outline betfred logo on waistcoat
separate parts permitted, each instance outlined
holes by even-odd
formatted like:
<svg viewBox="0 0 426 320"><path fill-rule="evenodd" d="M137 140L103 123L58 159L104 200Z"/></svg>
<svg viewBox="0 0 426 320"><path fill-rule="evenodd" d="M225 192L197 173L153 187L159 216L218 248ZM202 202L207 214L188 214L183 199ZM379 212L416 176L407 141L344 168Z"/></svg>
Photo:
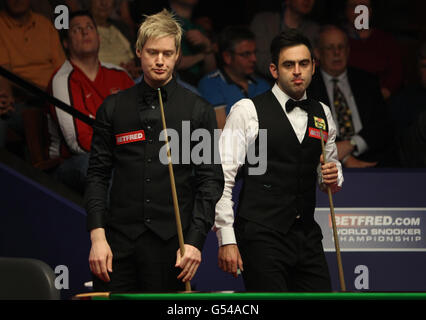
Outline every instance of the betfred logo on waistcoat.
<svg viewBox="0 0 426 320"><path fill-rule="evenodd" d="M321 134L319 129L317 129L309 127L309 136L313 138L320 139L321 141ZM328 139L328 133L323 131L323 135L324 141L325 143Z"/></svg>
<svg viewBox="0 0 426 320"><path fill-rule="evenodd" d="M118 145L136 142L139 141L143 141L146 139L145 135L144 130L138 130L140 131L135 131L127 133L120 134L116 135L116 144Z"/></svg>

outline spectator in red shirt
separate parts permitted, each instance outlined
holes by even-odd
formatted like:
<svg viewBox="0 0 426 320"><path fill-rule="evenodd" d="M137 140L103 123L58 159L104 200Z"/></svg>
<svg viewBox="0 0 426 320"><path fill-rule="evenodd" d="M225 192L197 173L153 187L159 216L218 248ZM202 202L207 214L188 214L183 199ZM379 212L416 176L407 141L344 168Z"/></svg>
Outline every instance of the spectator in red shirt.
<svg viewBox="0 0 426 320"><path fill-rule="evenodd" d="M70 105L87 116L94 118L98 109L106 97L119 91L133 86L133 81L125 71L117 66L100 62L98 56L100 42L95 23L89 12L85 11L78 11L70 14L70 27L64 36L64 46L67 50L69 58L52 76L50 87L53 96ZM83 192L93 131L92 127L58 108L51 105L48 119L50 140L49 147L49 154L51 158L60 157L66 159L56 171L56 175L59 180L78 191Z"/></svg>

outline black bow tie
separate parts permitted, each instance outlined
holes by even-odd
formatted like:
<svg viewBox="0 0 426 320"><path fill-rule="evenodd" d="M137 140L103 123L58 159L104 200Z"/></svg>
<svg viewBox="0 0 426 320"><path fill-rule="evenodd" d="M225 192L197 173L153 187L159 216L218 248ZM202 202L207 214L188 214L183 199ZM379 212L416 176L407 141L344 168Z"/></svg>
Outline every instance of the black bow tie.
<svg viewBox="0 0 426 320"><path fill-rule="evenodd" d="M308 112L310 104L308 99L307 99L296 101L292 99L289 99L286 103L286 110L287 112L291 112L295 107L298 107Z"/></svg>
<svg viewBox="0 0 426 320"><path fill-rule="evenodd" d="M158 90L150 89L152 90L144 90L143 95L143 99L145 103L149 106L150 106L154 103L153 102L158 100ZM161 89L161 93L163 102L165 102L167 99L167 91L162 88Z"/></svg>

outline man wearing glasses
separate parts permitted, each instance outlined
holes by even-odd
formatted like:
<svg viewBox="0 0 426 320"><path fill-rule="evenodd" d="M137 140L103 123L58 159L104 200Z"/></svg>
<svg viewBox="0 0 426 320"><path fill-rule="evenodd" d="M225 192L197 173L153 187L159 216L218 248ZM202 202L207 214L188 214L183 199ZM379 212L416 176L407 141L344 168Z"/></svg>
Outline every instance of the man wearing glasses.
<svg viewBox="0 0 426 320"><path fill-rule="evenodd" d="M338 157L344 167L355 168L364 168L385 165L389 161L385 157L385 148L392 139L392 133L385 129L386 117L386 107L385 102L381 94L379 80L376 76L360 69L348 66L350 50L347 36L344 31L334 25L327 25L321 27L315 52L320 61L321 68L314 74L311 84L307 90L308 97L321 101L329 105L338 130L336 143L338 152Z"/></svg>
<svg viewBox="0 0 426 320"><path fill-rule="evenodd" d="M231 26L223 30L219 38L219 42L220 68L204 77L200 80L198 88L202 96L215 107L216 115L219 129L223 129L226 120L226 116L234 103L243 98L251 98L265 92L270 89L270 85L263 79L254 75L256 63L256 44L254 35L247 27Z"/></svg>
<svg viewBox="0 0 426 320"><path fill-rule="evenodd" d="M105 98L110 95L133 86L133 81L125 71L117 66L100 62L98 56L100 40L95 23L89 12L85 11L78 11L70 14L70 29L64 31L64 38L63 43L68 55L68 59L52 77L50 88L54 96L90 117L94 118L99 107ZM93 131L91 127L58 108L51 106L48 125L50 137L49 154L51 158L60 157L66 159L57 170L56 175L59 180L79 192L83 193L88 163L89 154Z"/></svg>

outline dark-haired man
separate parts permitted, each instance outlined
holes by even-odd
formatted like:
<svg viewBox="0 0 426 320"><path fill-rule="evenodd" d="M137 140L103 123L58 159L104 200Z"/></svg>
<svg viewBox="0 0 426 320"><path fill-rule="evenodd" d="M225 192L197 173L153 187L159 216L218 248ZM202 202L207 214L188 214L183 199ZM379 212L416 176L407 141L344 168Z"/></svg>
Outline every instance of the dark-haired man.
<svg viewBox="0 0 426 320"><path fill-rule="evenodd" d="M94 118L99 107L107 96L133 86L133 81L123 69L114 65L100 62L98 56L100 41L94 20L88 11L77 11L70 15L70 28L64 34L64 46L67 50L69 59L53 74L51 82L52 95L88 116ZM50 110L49 125L50 140L49 149L50 158L60 157L66 159L56 171L57 178L61 181L77 191L83 193L88 164L89 154L93 131L92 127L73 117L69 114L56 107L52 106Z"/></svg>
<svg viewBox="0 0 426 320"><path fill-rule="evenodd" d="M255 36L247 27L239 26L231 26L224 29L221 33L219 39L219 51L221 67L202 78L199 83L198 88L202 96L215 107L216 115L219 129L223 129L226 120L226 116L229 112L232 105L239 100L245 98L252 98L270 89L270 85L262 78L255 76L256 56L256 47Z"/></svg>
<svg viewBox="0 0 426 320"><path fill-rule="evenodd" d="M306 98L306 91L315 69L311 45L308 39L295 29L280 33L272 42L270 72L277 82L271 90L252 99L239 100L232 108L220 139L220 152L225 180L225 187L222 197L216 206L215 228L219 243L219 265L222 270L237 275L237 268L242 269L246 291L331 291L329 272L321 242L322 236L321 229L314 220L316 185L317 175L322 190L328 185L334 193L340 189L343 181L341 166L337 158L337 149L335 144L336 130L329 108L323 104ZM239 200L239 205L234 227L233 204L231 198L235 177L242 164L244 183ZM261 175L252 175L254 165L250 158L250 148L255 148L259 156L268 159L265 173ZM321 153L320 131L317 127L321 121L325 126L325 149L328 163L324 163ZM267 145L263 144L261 136L267 129ZM229 136L233 142L229 148Z"/></svg>

